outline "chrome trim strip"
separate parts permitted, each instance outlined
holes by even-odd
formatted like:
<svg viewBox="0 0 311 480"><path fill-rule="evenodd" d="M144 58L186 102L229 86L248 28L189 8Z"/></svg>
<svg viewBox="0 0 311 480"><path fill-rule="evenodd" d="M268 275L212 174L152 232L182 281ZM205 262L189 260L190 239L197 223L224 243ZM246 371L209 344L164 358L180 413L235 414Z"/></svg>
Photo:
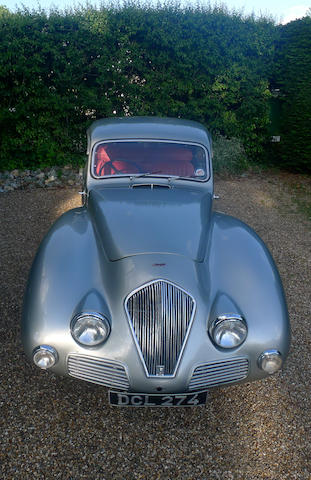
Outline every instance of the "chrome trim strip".
<svg viewBox="0 0 311 480"><path fill-rule="evenodd" d="M206 388L235 382L244 379L248 376L249 368L249 362L247 357L233 357L233 358L221 361L217 361L204 364L201 364L194 368L188 387L190 391L206 387Z"/></svg>
<svg viewBox="0 0 311 480"><path fill-rule="evenodd" d="M130 327L137 350L145 371L146 376L150 378L174 378L180 363L184 349L188 339L196 310L196 301L192 295L181 287L165 279L156 279L141 286L132 291L125 299L124 304ZM162 365L153 365L153 370L158 371L158 374L149 373L149 371L145 361L139 340L137 337L128 306L129 300L137 293L153 285L163 283L169 285L180 292L175 292L177 295L181 293L185 294L191 300L192 304L191 313L189 310L189 305L185 307L187 311L188 317L190 317L187 325L182 321L185 332L183 340L178 353L173 351L172 341L169 346L169 352L164 359L165 361L168 356L175 354L177 356L174 369L172 374L163 374L163 369L157 367L162 367ZM168 299L166 299L164 307L162 303L162 309L168 311L169 321L165 328L169 338L172 338L174 334L172 327L173 304L171 296L170 294ZM146 329L141 328L142 343L154 349L159 353L160 348L159 339L155 335L153 344L150 344L150 337L146 338ZM155 292L155 288L151 289L152 301L148 303L148 298L143 298L143 302L142 309L149 305L154 305L156 294L159 295L159 292Z"/></svg>
<svg viewBox="0 0 311 480"><path fill-rule="evenodd" d="M129 383L128 374L125 365L117 361L99 358L80 354L72 353L67 356L67 364L68 374L73 377L81 379L89 382L98 384L109 387L119 388L127 390L129 389Z"/></svg>
<svg viewBox="0 0 311 480"><path fill-rule="evenodd" d="M179 177L185 180L199 182L206 182L210 180L211 176L211 160L209 151L205 145L198 143L189 141L177 140L159 139L132 137L134 138L116 139L109 139L101 140L95 143L92 147L90 166L90 172L91 178L98 180L115 178L130 177L132 176L135 177L135 174L124 174L114 175L98 176L94 174L93 169L96 149L100 144L111 143L128 143L139 142L162 143L169 143L174 144L196 146L201 147L204 151L206 155L206 178L202 179L193 177ZM174 175L152 175L145 178L162 178L166 179L170 178L174 179Z"/></svg>

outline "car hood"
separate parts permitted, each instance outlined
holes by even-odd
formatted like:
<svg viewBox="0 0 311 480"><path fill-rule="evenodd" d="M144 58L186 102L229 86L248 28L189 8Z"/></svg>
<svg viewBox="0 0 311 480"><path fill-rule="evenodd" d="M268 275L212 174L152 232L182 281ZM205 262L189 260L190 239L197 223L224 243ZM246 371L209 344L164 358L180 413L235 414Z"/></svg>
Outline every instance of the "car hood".
<svg viewBox="0 0 311 480"><path fill-rule="evenodd" d="M135 188L124 187L95 189L90 191L88 204L88 208L98 239L102 244L108 258L112 261L135 255L154 253L165 253L185 256L195 261L203 261L205 254L210 224L212 197L210 192L186 188L170 188L141 185Z"/></svg>

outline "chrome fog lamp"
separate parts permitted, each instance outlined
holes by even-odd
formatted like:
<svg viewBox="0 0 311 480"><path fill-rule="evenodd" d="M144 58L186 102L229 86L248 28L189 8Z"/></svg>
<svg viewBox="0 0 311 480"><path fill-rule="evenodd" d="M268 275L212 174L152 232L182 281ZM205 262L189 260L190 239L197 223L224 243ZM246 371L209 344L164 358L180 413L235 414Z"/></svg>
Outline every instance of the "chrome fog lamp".
<svg viewBox="0 0 311 480"><path fill-rule="evenodd" d="M55 365L58 360L58 356L57 352L53 347L46 345L41 345L36 348L33 352L33 360L36 365L40 368L45 370L50 368Z"/></svg>
<svg viewBox="0 0 311 480"><path fill-rule="evenodd" d="M276 350L269 350L264 352L260 355L258 359L258 363L259 367L267 373L272 374L278 371L282 366L283 361L281 353Z"/></svg>
<svg viewBox="0 0 311 480"><path fill-rule="evenodd" d="M74 317L71 323L71 332L73 337L76 342L85 346L95 346L100 344L106 340L110 333L110 326L108 321L105 317L98 313L82 313L84 314L79 314Z"/></svg>
<svg viewBox="0 0 311 480"><path fill-rule="evenodd" d="M237 347L243 343L246 338L247 334L247 325L243 317L239 315L233 315L224 315L220 316L213 322L211 326L210 333L212 339L216 345L222 348L229 349Z"/></svg>

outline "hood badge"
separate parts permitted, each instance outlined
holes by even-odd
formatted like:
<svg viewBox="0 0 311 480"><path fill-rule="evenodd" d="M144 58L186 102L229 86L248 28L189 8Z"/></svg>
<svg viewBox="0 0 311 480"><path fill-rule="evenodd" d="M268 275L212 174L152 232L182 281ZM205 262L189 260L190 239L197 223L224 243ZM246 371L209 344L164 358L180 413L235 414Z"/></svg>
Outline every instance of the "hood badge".
<svg viewBox="0 0 311 480"><path fill-rule="evenodd" d="M165 372L164 367L165 369L164 365L156 365L156 376L164 376Z"/></svg>

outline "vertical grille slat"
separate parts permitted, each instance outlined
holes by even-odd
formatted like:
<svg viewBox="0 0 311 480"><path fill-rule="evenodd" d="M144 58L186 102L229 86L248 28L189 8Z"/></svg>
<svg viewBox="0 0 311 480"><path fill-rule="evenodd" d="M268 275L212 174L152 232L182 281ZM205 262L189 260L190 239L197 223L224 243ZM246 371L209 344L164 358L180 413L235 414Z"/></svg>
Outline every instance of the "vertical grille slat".
<svg viewBox="0 0 311 480"><path fill-rule="evenodd" d="M194 313L195 303L193 298L183 290L175 285L163 280L157 280L140 288L129 296L126 301L126 308L131 328L148 375L153 376L161 375L172 376L175 374L190 328Z"/></svg>

